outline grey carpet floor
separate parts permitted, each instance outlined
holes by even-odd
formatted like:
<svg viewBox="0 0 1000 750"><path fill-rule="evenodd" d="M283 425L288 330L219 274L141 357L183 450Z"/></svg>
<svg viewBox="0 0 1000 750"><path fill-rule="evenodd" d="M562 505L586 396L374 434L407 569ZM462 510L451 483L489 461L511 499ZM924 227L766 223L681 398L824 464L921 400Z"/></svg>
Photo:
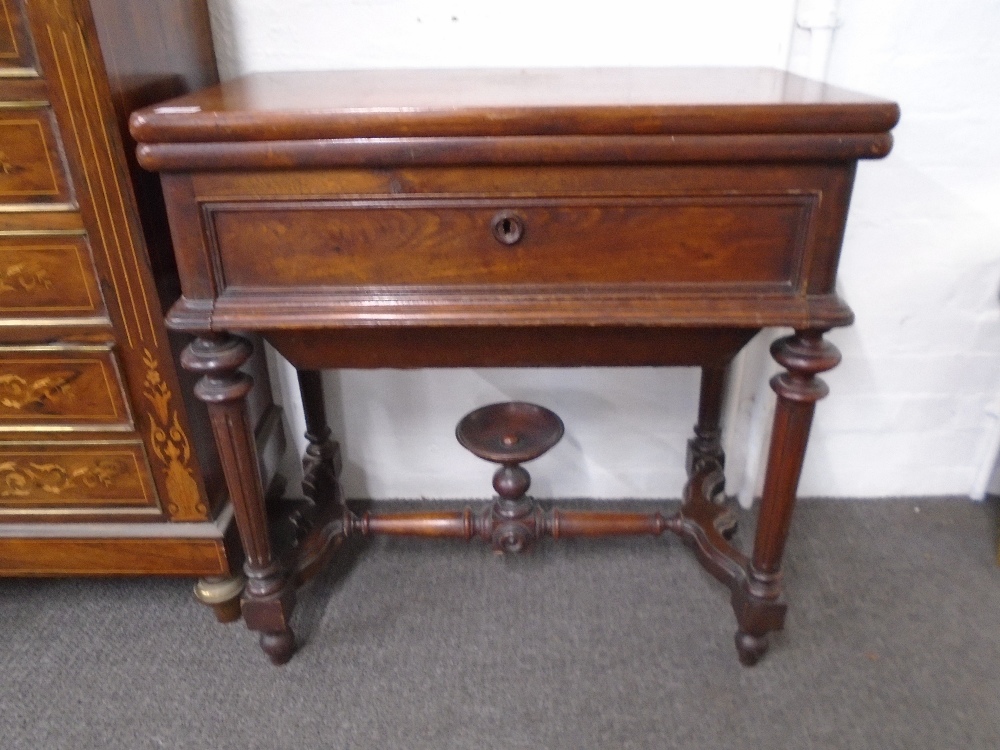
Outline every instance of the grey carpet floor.
<svg viewBox="0 0 1000 750"><path fill-rule="evenodd" d="M804 501L800 502L786 559L789 617L766 658L753 670L739 666L732 643L734 624L726 590L703 572L676 538L548 544L529 557L499 560L479 545L382 539L359 551L346 572L329 569L302 590L296 622L303 646L290 665L271 668L242 624L222 626L191 599L189 580L0 580L0 747L5 749L282 748L504 748L795 748L991 748L1000 747L1000 572L995 564L996 506L959 500ZM738 538L752 538L747 518Z"/></svg>

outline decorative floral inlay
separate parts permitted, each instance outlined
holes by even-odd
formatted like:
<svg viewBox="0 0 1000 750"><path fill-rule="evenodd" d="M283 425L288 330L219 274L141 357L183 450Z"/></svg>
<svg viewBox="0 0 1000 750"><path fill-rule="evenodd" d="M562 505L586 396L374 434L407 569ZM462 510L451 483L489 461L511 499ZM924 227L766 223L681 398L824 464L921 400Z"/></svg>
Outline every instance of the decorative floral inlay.
<svg viewBox="0 0 1000 750"><path fill-rule="evenodd" d="M60 372L30 381L18 375L10 373L0 375L0 405L11 409L20 410L30 406L39 408L56 404L63 396L69 392L71 383L76 377L78 373L68 372Z"/></svg>
<svg viewBox="0 0 1000 750"><path fill-rule="evenodd" d="M0 173L7 175L13 175L25 171L25 167L14 164L3 151L0 151Z"/></svg>
<svg viewBox="0 0 1000 750"><path fill-rule="evenodd" d="M191 451L190 443L180 425L177 411L170 408L172 393L160 375L158 361L151 351L144 348L143 361L147 368L144 384L144 395L153 407L150 417L150 435L153 452L164 466L165 480L169 495L168 510L175 520L203 520L208 510L202 502L198 485L189 466Z"/></svg>
<svg viewBox="0 0 1000 750"><path fill-rule="evenodd" d="M87 466L69 469L55 462L39 463L31 461L25 462L10 460L0 463L0 497L24 497L41 492L53 495L59 495L68 490L81 486L88 488L103 487L110 487L116 478L122 475L127 469L126 463L120 459L102 458Z"/></svg>
<svg viewBox="0 0 1000 750"><path fill-rule="evenodd" d="M0 276L0 292L16 291L18 287L27 292L33 292L37 290L50 288L53 283L46 270L36 263L16 263L7 267Z"/></svg>

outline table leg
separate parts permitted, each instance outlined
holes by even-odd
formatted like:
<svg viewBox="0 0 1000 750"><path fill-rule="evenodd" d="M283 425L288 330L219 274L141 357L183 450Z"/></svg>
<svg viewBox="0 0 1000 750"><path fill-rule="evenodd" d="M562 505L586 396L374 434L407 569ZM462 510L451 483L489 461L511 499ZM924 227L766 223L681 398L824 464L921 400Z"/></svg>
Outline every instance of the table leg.
<svg viewBox="0 0 1000 750"><path fill-rule="evenodd" d="M245 570L248 579L242 604L243 615L248 628L261 632L260 645L275 665L287 662L294 652L294 636L288 622L294 605L294 588L287 573L273 553L253 432L246 405L246 397L253 385L252 378L237 369L248 360L253 346L244 339L223 332L201 335L184 350L180 361L185 368L202 375L195 387L195 395L207 404L213 431L246 557Z"/></svg>
<svg viewBox="0 0 1000 750"><path fill-rule="evenodd" d="M303 460L303 490L306 496L318 504L329 503L342 504L339 487L339 477L342 466L339 444L332 439L332 433L327 421L321 371L300 369L297 373L307 429L305 436L308 442Z"/></svg>
<svg viewBox="0 0 1000 750"><path fill-rule="evenodd" d="M706 498L717 504L725 504L725 457L722 445L721 414L728 372L728 364L723 366L706 366L701 369L701 382L697 422L694 428L695 437L688 441L686 461L687 474L689 479L702 470L711 470L704 484ZM716 524L725 538L731 538L737 531L737 520L735 514L728 512L723 517L719 517Z"/></svg>
<svg viewBox="0 0 1000 750"><path fill-rule="evenodd" d="M695 437L688 441L687 460L687 474L691 475L702 465L707 462L714 462L720 469L724 467L724 454L721 441L721 415L728 367L703 367L701 371L701 383L697 423L694 428Z"/></svg>
<svg viewBox="0 0 1000 750"><path fill-rule="evenodd" d="M781 561L789 529L808 437L816 402L828 394L828 387L815 374L832 369L840 360L840 352L831 344L823 340L823 330L803 330L775 342L771 347L772 357L787 370L771 379L771 387L778 395L755 543L746 579L733 593L733 603L739 625L735 640L741 662L746 665L755 664L767 649L767 633L782 628L787 607L782 598Z"/></svg>

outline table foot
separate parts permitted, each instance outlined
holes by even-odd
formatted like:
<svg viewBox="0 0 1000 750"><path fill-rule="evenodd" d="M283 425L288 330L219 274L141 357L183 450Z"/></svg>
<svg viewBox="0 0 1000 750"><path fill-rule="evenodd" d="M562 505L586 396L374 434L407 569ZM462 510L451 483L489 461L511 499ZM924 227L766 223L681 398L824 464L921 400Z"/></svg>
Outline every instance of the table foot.
<svg viewBox="0 0 1000 750"><path fill-rule="evenodd" d="M275 665L285 664L295 652L295 639L290 623L290 618L295 605L295 584L290 578L284 577L276 565L271 571L248 571L248 585L242 604L243 615L248 629L260 632L260 644L262 649Z"/></svg>
<svg viewBox="0 0 1000 750"><path fill-rule="evenodd" d="M766 635L758 636L742 631L737 631L735 638L735 643L740 663L748 667L756 665L768 648L768 640Z"/></svg>
<svg viewBox="0 0 1000 750"><path fill-rule="evenodd" d="M286 664L294 654L296 649L293 630L289 629L275 633L262 632L260 636L260 645L274 666L280 666Z"/></svg>
<svg viewBox="0 0 1000 750"><path fill-rule="evenodd" d="M760 576L750 567L742 581L732 586L732 605L738 624L735 642L741 663L746 666L754 666L768 649L768 633L783 629L788 606L782 597L770 598L762 595ZM778 581L767 583L766 591L773 592L778 586Z"/></svg>

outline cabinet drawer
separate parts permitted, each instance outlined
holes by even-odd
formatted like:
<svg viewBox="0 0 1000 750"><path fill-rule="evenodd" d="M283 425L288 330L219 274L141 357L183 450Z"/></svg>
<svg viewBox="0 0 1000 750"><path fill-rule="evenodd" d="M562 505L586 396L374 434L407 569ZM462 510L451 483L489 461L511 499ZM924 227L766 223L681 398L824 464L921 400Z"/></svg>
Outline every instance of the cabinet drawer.
<svg viewBox="0 0 1000 750"><path fill-rule="evenodd" d="M134 442L19 443L0 443L0 516L23 516L30 513L63 513L72 511L109 512L133 511L160 512L148 464L141 444Z"/></svg>
<svg viewBox="0 0 1000 750"><path fill-rule="evenodd" d="M10 317L75 316L94 315L104 309L88 244L84 236L46 235L34 234L22 236L0 236L0 315Z"/></svg>
<svg viewBox="0 0 1000 750"><path fill-rule="evenodd" d="M14 431L64 429L83 430L130 429L132 422L123 394L121 379L114 356L108 347L4 347L0 348L0 431Z"/></svg>
<svg viewBox="0 0 1000 750"><path fill-rule="evenodd" d="M0 110L0 203L18 203L63 204L71 202L70 184L55 129L51 109L31 107Z"/></svg>
<svg viewBox="0 0 1000 750"><path fill-rule="evenodd" d="M27 72L32 74L35 63L32 52L32 46L28 37L26 19L24 18L20 0L0 0L0 77L21 76Z"/></svg>
<svg viewBox="0 0 1000 750"><path fill-rule="evenodd" d="M813 200L811 195L780 196L628 197L458 200L454 199L330 201L289 204L218 204L208 207L220 269L226 287L358 285L362 286L524 284L649 284L786 291L797 284Z"/></svg>

